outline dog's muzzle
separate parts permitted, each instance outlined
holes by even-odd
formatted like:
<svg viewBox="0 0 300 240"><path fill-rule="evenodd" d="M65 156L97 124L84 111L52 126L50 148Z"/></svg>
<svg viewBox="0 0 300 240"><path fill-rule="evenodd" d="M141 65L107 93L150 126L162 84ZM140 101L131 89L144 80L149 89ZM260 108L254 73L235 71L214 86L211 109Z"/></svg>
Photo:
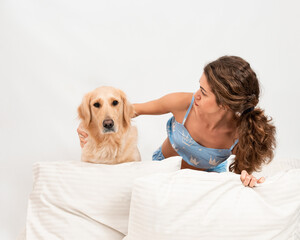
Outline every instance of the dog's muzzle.
<svg viewBox="0 0 300 240"><path fill-rule="evenodd" d="M104 133L110 132L114 132L115 131L114 126L114 121L111 119L106 119L103 121Z"/></svg>

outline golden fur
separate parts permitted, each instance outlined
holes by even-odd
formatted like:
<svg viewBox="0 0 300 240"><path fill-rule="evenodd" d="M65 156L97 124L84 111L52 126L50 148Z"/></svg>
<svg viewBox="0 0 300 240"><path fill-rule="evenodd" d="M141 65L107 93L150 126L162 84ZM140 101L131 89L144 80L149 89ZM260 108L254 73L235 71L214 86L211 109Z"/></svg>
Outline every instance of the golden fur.
<svg viewBox="0 0 300 240"><path fill-rule="evenodd" d="M134 161L140 161L140 154L137 147L137 128L131 125L131 116L133 116L133 107L127 100L126 95L121 90L111 87L102 86L86 94L83 99L81 104L78 108L79 117L82 121L82 125L84 129L88 134L87 142L84 146L82 150L81 160L87 162L96 163L115 164Z"/></svg>

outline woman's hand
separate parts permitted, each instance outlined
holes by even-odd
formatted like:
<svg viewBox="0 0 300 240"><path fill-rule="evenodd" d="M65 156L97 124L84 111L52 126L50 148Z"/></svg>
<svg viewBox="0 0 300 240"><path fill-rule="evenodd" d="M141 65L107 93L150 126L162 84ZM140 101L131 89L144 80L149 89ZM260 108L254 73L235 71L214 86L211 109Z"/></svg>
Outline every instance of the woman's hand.
<svg viewBox="0 0 300 240"><path fill-rule="evenodd" d="M77 129L78 135L79 135L80 143L81 148L85 147L84 146L87 142L86 137L87 139L88 135L83 129L81 123Z"/></svg>
<svg viewBox="0 0 300 240"><path fill-rule="evenodd" d="M264 179L266 178L262 177L258 179L256 179L253 175L247 174L249 173L245 170L244 169L241 173L241 174L240 178L244 186L248 186L252 188L253 187L257 184L255 183L262 183L266 180Z"/></svg>

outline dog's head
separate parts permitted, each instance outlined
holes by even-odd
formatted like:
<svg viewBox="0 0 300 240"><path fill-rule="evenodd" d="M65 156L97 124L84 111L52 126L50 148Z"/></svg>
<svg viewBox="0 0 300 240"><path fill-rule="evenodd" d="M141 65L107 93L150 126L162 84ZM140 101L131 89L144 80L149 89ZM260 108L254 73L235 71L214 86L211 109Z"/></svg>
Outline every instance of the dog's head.
<svg viewBox="0 0 300 240"><path fill-rule="evenodd" d="M103 86L98 88L93 91L88 93L84 96L81 104L78 108L79 117L82 121L84 129L94 128L98 128L97 130L102 134L106 134L115 133L122 130L127 129L131 124L131 117L133 114L133 109L132 105L128 102L127 98L124 92L116 88Z"/></svg>

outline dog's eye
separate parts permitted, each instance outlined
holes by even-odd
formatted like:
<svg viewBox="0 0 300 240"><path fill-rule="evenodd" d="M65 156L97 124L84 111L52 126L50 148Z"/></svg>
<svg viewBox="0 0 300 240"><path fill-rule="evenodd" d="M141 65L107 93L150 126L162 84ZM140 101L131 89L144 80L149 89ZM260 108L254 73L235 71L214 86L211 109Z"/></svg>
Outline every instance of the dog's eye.
<svg viewBox="0 0 300 240"><path fill-rule="evenodd" d="M115 99L112 103L113 107L114 106L118 105L119 102L116 100Z"/></svg>
<svg viewBox="0 0 300 240"><path fill-rule="evenodd" d="M99 108L100 106L101 105L97 102L93 104L94 107Z"/></svg>

